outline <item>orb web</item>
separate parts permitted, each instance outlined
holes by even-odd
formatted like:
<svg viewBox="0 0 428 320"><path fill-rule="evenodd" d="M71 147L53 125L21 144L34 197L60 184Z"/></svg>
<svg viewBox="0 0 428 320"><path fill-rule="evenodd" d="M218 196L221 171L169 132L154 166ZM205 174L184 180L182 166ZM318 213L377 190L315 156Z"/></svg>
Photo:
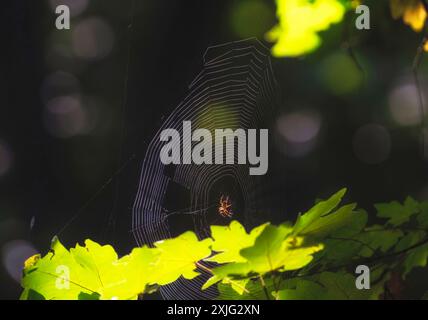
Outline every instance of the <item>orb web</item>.
<svg viewBox="0 0 428 320"><path fill-rule="evenodd" d="M168 128L182 133L183 121L191 121L192 130L204 128L212 132L216 129L247 129L268 128L275 110L276 100L276 82L272 69L269 50L255 38L209 47L203 57L203 68L189 86L189 93L166 119L149 144L142 165L138 189L133 208L132 230L138 245L150 244L159 240L176 236L187 230L193 230L201 240L209 235L209 225L227 225L233 219L240 221L247 229L267 220L265 216L269 210L262 198L266 177L249 175L249 164L238 164L236 140L233 148L235 164L190 164L164 165L160 160L160 152L163 144L159 141L161 131ZM204 270L198 270L202 274L192 280L181 279L160 289L163 299L213 299L218 293L214 286L204 291L200 289L209 276ZM223 195L231 197L233 217L226 217L219 214L219 200ZM213 156L217 150L213 145ZM183 140L192 138L182 136ZM226 146L224 158L228 151ZM188 145L193 145L191 140ZM180 142L185 145L185 141Z"/></svg>

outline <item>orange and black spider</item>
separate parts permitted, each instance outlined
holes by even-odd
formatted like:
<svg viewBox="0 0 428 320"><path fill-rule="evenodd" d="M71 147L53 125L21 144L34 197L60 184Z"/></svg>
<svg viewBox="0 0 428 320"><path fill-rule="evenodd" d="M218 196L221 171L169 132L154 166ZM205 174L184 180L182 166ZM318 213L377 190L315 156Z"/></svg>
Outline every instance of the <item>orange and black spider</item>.
<svg viewBox="0 0 428 320"><path fill-rule="evenodd" d="M233 214L233 213L231 209L232 204L230 201L229 196L224 197L223 194L220 199L218 211L219 214L224 217L228 217L231 218Z"/></svg>

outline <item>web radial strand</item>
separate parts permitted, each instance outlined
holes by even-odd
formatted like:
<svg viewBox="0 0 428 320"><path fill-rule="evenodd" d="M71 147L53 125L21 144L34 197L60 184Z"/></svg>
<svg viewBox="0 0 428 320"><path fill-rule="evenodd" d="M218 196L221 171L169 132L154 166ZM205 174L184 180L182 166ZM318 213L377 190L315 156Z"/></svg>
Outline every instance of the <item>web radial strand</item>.
<svg viewBox="0 0 428 320"><path fill-rule="evenodd" d="M261 207L258 194L263 182L261 176L250 176L248 164L238 164L237 144L233 145L234 164L183 164L165 166L160 160L160 152L163 145L160 141L160 132L165 129L175 129L182 134L183 121L191 121L192 131L203 127L213 133L215 129L251 129L266 128L271 123L276 103L276 83L272 70L269 50L255 38L211 47L204 53L203 68L190 85L188 94L164 122L149 145L142 165L138 190L133 207L132 230L138 245L151 244L156 241L174 236L186 230L192 230L201 238L209 236L209 227L213 224L229 224L231 218L221 216L218 212L220 195L229 195L232 202L233 214L232 219L236 219L248 227L265 219L260 215L266 212L266 206ZM172 284L161 288L161 295L167 299L213 299L218 293L214 287L204 291L199 289L209 276L201 270L202 275L192 280L180 279ZM183 140L182 144L192 146L192 142ZM183 205L174 207L175 202L184 203L184 210ZM217 148L212 148L213 161ZM176 227L183 224L183 229ZM177 194L183 194L181 199ZM224 157L229 150L225 150Z"/></svg>

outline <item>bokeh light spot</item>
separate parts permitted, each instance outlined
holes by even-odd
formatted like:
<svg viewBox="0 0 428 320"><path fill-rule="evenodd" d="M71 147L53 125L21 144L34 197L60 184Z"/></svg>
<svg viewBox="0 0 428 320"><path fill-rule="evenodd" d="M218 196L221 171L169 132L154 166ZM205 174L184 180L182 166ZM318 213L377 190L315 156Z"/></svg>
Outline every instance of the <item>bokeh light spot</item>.
<svg viewBox="0 0 428 320"><path fill-rule="evenodd" d="M282 115L277 120L276 125L276 129L279 136L279 141L281 141L280 149L288 156L296 157L300 157L305 155L312 151L316 144L316 139L320 132L322 121L321 117L318 112L310 110L305 110Z"/></svg>
<svg viewBox="0 0 428 320"><path fill-rule="evenodd" d="M45 112L45 125L48 131L54 136L60 138L69 138L78 135L89 133L92 128L88 114L82 106L80 99L74 96L62 96L53 99L48 102Z"/></svg>
<svg viewBox="0 0 428 320"><path fill-rule="evenodd" d="M6 243L2 248L2 261L5 268L7 272L12 278L18 282L20 282L23 267L25 260L37 253L37 251L32 244L24 240L14 240Z"/></svg>
<svg viewBox="0 0 428 320"><path fill-rule="evenodd" d="M77 56L83 59L91 60L102 59L110 53L113 47L114 41L114 37L113 32L109 25L103 20L99 18L89 18L84 20L83 20L76 25L73 30L72 37L73 50L76 55Z"/></svg>
<svg viewBox="0 0 428 320"><path fill-rule="evenodd" d="M389 109L392 117L396 123L402 126L409 126L418 125L421 121L421 117L419 101L417 87L413 84L407 83L395 87L392 91L389 96Z"/></svg>
<svg viewBox="0 0 428 320"><path fill-rule="evenodd" d="M358 89L361 85L363 80L363 75L355 63L350 56L342 53L336 53L327 57L321 64L320 69L321 80L328 89L335 95L344 95L352 93Z"/></svg>
<svg viewBox="0 0 428 320"><path fill-rule="evenodd" d="M265 3L261 1L251 0L244 1L238 2L232 5L229 19L232 30L238 37L242 38L257 37L261 38L264 34L275 22L275 15L273 10Z"/></svg>
<svg viewBox="0 0 428 320"><path fill-rule="evenodd" d="M318 133L320 129L321 123L321 119L318 113L306 111L304 112L298 112L292 113L285 115L280 116L277 122L277 126L279 131L282 135L288 141L294 143L300 143L307 142L315 138Z"/></svg>
<svg viewBox="0 0 428 320"><path fill-rule="evenodd" d="M77 95L80 91L79 80L73 75L67 72L61 71L57 71L50 74L44 79L41 89L41 96L44 102L46 103L53 98L59 96L73 95Z"/></svg>

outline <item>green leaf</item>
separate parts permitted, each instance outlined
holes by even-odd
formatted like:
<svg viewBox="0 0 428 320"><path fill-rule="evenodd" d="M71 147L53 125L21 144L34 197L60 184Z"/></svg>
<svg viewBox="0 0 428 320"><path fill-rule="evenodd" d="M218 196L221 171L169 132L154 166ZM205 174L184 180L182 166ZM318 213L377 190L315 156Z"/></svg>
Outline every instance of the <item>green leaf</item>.
<svg viewBox="0 0 428 320"><path fill-rule="evenodd" d="M298 217L294 227L293 228L293 235L304 235L309 234L321 226L319 220L322 216L326 215L336 208L340 202L346 192L346 189L342 189L327 200L318 202L317 204L308 211Z"/></svg>
<svg viewBox="0 0 428 320"><path fill-rule="evenodd" d="M346 261L349 261L357 257L362 248L370 249L371 248L358 238L367 223L367 214L365 211L361 210L349 212L346 208L348 206L345 206L335 212L341 211L344 209L342 218L340 220L342 225L333 231L324 239L320 239L325 245L324 250L317 254L317 262L319 261L323 265L334 262L337 264L342 264ZM331 214L326 217L332 216L334 214Z"/></svg>
<svg viewBox="0 0 428 320"><path fill-rule="evenodd" d="M427 262L428 252L428 245L422 245L413 249L409 249L423 242L426 237L426 232L419 230L410 232L401 239L394 249L395 252L402 252L408 249L410 250L407 253L403 264L404 268L403 277L404 278L416 267L425 267Z"/></svg>
<svg viewBox="0 0 428 320"><path fill-rule="evenodd" d="M194 232L188 231L175 238L159 241L154 244L159 251L159 259L155 270L153 276L158 284L163 285L173 282L181 276L187 279L192 279L200 274L195 271L197 262L211 255L211 248L212 240L208 238L201 241L200 242Z"/></svg>
<svg viewBox="0 0 428 320"><path fill-rule="evenodd" d="M156 264L157 254L156 249L142 248L136 248L131 254L119 260L115 250L110 246L102 246L90 240L85 240L85 246L77 245L69 251L62 245L58 239L54 238L50 252L42 258L29 260L24 269L22 284L24 290L21 296L22 299L35 299L42 296L47 300L56 299L86 300L101 299L136 299L138 295L144 292L150 278L152 265Z"/></svg>
<svg viewBox="0 0 428 320"><path fill-rule="evenodd" d="M343 265L347 261L351 261L359 256L360 251L364 248L370 250L364 243L351 237L352 238L347 239L343 238L339 239L327 239L323 241L324 245L324 250L316 255L316 262L321 264L326 265L330 263L334 263L334 265Z"/></svg>
<svg viewBox="0 0 428 320"><path fill-rule="evenodd" d="M223 300L261 300L274 299L272 293L275 289L274 283L271 277L265 280L265 289L262 285L260 279L254 280L248 279L245 288L247 289L240 293L235 289L231 283L220 283L218 286L219 295L216 299Z"/></svg>
<svg viewBox="0 0 428 320"><path fill-rule="evenodd" d="M43 295L32 289L25 288L23 292L20 297L21 300L46 300L46 299Z"/></svg>
<svg viewBox="0 0 428 320"><path fill-rule="evenodd" d="M327 297L327 289L318 283L317 282L303 279L295 279L286 281L283 286L285 288L273 294L277 300L320 300Z"/></svg>
<svg viewBox="0 0 428 320"><path fill-rule="evenodd" d="M372 292L369 290L360 290L356 288L355 281L355 276L348 273L341 273L323 272L319 277L319 281L324 287L328 289L327 294L324 298L332 300L366 300L371 296Z"/></svg>
<svg viewBox="0 0 428 320"><path fill-rule="evenodd" d="M344 206L333 212L329 214L321 216L305 228L303 232L299 233L307 237L316 238L323 238L338 231L342 228L350 226L357 222L358 214L353 212L356 206L355 204L350 204Z"/></svg>
<svg viewBox="0 0 428 320"><path fill-rule="evenodd" d="M211 226L211 235L213 239L212 250L220 252L212 257L203 260L220 263L243 262L247 260L240 255L240 250L253 245L257 237L264 229L269 224L267 223L254 228L248 235L243 226L237 221L232 221L229 226ZM244 293L245 284L247 280L243 281L235 280L233 281L226 276L219 277L218 275L214 275L208 279L201 289L204 290L220 281L224 284L230 283L233 289L240 294Z"/></svg>
<svg viewBox="0 0 428 320"><path fill-rule="evenodd" d="M250 270L257 273L262 274L276 270L283 271L294 270L299 269L308 264L313 258L312 254L321 250L324 247L320 244L307 247L301 247L303 239L298 237L285 238L292 232L290 228L282 225L278 227L268 225L263 231L257 239L253 247L248 248L241 250L241 254L248 262Z"/></svg>
<svg viewBox="0 0 428 320"><path fill-rule="evenodd" d="M404 276L414 268L417 267L426 267L427 263L428 253L428 244L424 245L412 250L408 255L405 262L405 269Z"/></svg>
<svg viewBox="0 0 428 320"><path fill-rule="evenodd" d="M415 214L419 212L419 205L412 197L407 197L403 205L396 201L388 203L384 203L376 204L375 207L377 210L377 216L381 218L388 218L388 224L394 226L399 226L409 221L410 217Z"/></svg>
<svg viewBox="0 0 428 320"><path fill-rule="evenodd" d="M232 221L229 226L211 226L211 237L213 238L212 249L213 250L220 253L204 260L220 263L235 262L243 262L247 261L240 255L240 250L253 245L257 237L268 224L264 224L255 228L248 234L243 226L237 221Z"/></svg>
<svg viewBox="0 0 428 320"><path fill-rule="evenodd" d="M366 244L366 246L363 246L361 250L360 255L365 257L369 257L373 255L375 251L380 251L381 253L385 253L398 243L399 239L405 234L401 230L395 229L386 229L379 225L375 225L368 228L356 238L360 241Z"/></svg>
<svg viewBox="0 0 428 320"><path fill-rule="evenodd" d="M85 240L85 247L78 245L74 248L70 249L71 254L75 261L85 270L81 275L82 278L79 283L99 294L101 299L136 299L140 290L135 292L129 288L127 280L127 274L128 270L126 260L118 261L118 256L114 249L109 245L102 246L97 243L90 240Z"/></svg>
<svg viewBox="0 0 428 320"><path fill-rule="evenodd" d="M85 278L84 274L85 270L74 260L69 251L65 249L56 236L52 241L50 252L43 257L35 259L32 256L26 263L23 272L23 276L21 284L24 289L20 299L33 299L37 296L42 296L47 300L58 299L73 300L77 300L81 292L88 294L92 294L95 289L86 287Z"/></svg>
<svg viewBox="0 0 428 320"><path fill-rule="evenodd" d="M248 233L238 221L232 221L229 226L212 226L212 238L199 240L194 232L186 232L175 238L156 242L153 248L146 247L134 248L130 254L120 258L110 245L103 246L87 239L84 246L78 244L68 251L56 237L52 240L51 249L45 256L35 255L24 263L21 299L43 300L58 299L77 299L81 300L106 299L135 299L141 294L151 292L180 278L192 279L198 275L197 268L212 272L212 277L203 285L202 290L217 283L221 298L246 299L368 299L379 298L384 292L385 284L391 277L391 270L401 271L404 278L414 267L426 267L428 260L427 226L428 202L418 203L410 197L402 204L395 202L377 205L379 216L388 219L386 226L378 225L367 227L367 213L356 209L355 203L338 207L345 192L345 188L327 200L318 202L314 207L298 218L294 226L287 223L276 226L266 223ZM352 266L370 256L376 256L370 262L372 286L371 290L357 290L355 286L356 276L345 266ZM209 270L200 261L216 262L222 265ZM399 227L407 222L411 222L404 228ZM326 270L337 270L333 274Z"/></svg>
<svg viewBox="0 0 428 320"><path fill-rule="evenodd" d="M307 246L303 246L303 238L294 236L288 237L291 232L291 228L285 225L277 226L268 225L257 238L255 244L251 247L241 250L241 256L245 258L247 262L243 263L232 263L222 266L213 269L213 273L220 279L229 278L237 278L246 276L250 274L257 274L262 275L274 271L279 271L281 272L300 269L308 264L312 261L314 253L323 249L323 244L318 244Z"/></svg>
<svg viewBox="0 0 428 320"><path fill-rule="evenodd" d="M157 284L156 272L160 254L159 250L155 248L149 248L145 246L138 248L134 248L130 254L121 258L118 262L127 264L126 273L126 282L123 284L130 290L139 294L145 293L151 290L150 285Z"/></svg>
<svg viewBox="0 0 428 320"><path fill-rule="evenodd" d="M361 300L365 300L371 298L373 293L371 290L360 290L356 288L355 281L355 276L348 273L340 272L333 273L331 272L323 272L321 274L304 279L294 279L286 280L282 286L281 290L274 294L275 297L280 300Z"/></svg>
<svg viewBox="0 0 428 320"><path fill-rule="evenodd" d="M226 273L222 276L216 274L211 277L206 281L202 287L202 290L205 290L215 284L219 282L223 284L229 284L233 290L234 290L240 295L247 291L245 287L246 287L246 285L250 279L249 278L239 279L232 279L228 277L228 273Z"/></svg>
<svg viewBox="0 0 428 320"><path fill-rule="evenodd" d="M421 202L419 206L420 208L420 212L417 217L417 221L419 225L420 228L428 229L428 202Z"/></svg>
<svg viewBox="0 0 428 320"><path fill-rule="evenodd" d="M342 21L347 7L343 5L341 0L324 0L320 1L306 0L277 0L277 14L279 21L266 35L266 39L272 42L276 42L272 49L272 54L277 57L294 57L309 53L317 49L321 44L321 39L318 33L329 28L331 24L337 23Z"/></svg>

